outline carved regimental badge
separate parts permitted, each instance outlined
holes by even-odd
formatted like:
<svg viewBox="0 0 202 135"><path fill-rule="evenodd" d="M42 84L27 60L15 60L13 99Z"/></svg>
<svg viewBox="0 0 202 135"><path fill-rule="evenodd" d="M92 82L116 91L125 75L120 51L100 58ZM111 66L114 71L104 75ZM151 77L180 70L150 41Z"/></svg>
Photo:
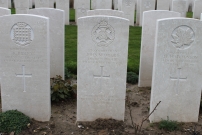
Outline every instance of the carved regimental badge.
<svg viewBox="0 0 202 135"><path fill-rule="evenodd" d="M114 28L110 25L109 25L107 21L103 20L95 26L92 31L92 38L95 43L99 46L107 46L113 42L115 38L115 33Z"/></svg>
<svg viewBox="0 0 202 135"><path fill-rule="evenodd" d="M127 6L131 6L131 0L125 0L125 5Z"/></svg>
<svg viewBox="0 0 202 135"><path fill-rule="evenodd" d="M147 0L149 1L145 1L144 6L146 8L150 8L151 6L151 1Z"/></svg>
<svg viewBox="0 0 202 135"><path fill-rule="evenodd" d="M79 12L82 13L86 13L87 9L86 9L84 4L81 4L83 5L79 8L78 9Z"/></svg>
<svg viewBox="0 0 202 135"><path fill-rule="evenodd" d="M171 41L174 47L178 48L179 49L183 49L181 50L189 48L191 46L195 39L195 35L193 29L188 26L180 26L178 27L173 31L171 36L172 40Z"/></svg>
<svg viewBox="0 0 202 135"><path fill-rule="evenodd" d="M34 38L34 34L32 28L27 24L23 22L19 22L15 24L14 24L12 28L11 29L11 38L16 44L17 45L22 46L26 46L30 44L33 40Z"/></svg>

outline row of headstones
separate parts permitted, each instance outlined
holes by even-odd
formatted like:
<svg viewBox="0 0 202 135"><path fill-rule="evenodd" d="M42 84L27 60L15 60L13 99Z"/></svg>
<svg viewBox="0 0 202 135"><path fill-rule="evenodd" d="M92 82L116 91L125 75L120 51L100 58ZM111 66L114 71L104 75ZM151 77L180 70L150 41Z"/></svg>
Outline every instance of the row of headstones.
<svg viewBox="0 0 202 135"><path fill-rule="evenodd" d="M8 8L12 8L15 7L15 2L17 1L13 0L1 0L0 3L0 7ZM49 7L52 8L54 7L54 2L55 4L56 0L41 0L41 3L44 3L46 5L45 3L49 2L47 3L49 3ZM31 8L36 4L34 3L39 4L40 1L36 0L27 0L29 3L29 8ZM63 2L65 2L64 0Z"/></svg>
<svg viewBox="0 0 202 135"><path fill-rule="evenodd" d="M93 15L93 12L87 13L90 9L90 0L84 0L82 1L75 1L75 5L77 5L75 17L75 21L77 21L78 18L81 17L89 15ZM30 7L28 6L30 5L28 0L14 0L16 10L16 14L27 14ZM59 9L64 10L65 12L65 24L68 25L69 23L69 0L56 0L56 8ZM43 7L44 8L53 7L54 1L51 2L47 0L42 0L44 1L39 0L35 0L35 8L39 8ZM123 17L123 13L120 13L119 11L115 10L109 10L103 11L99 10L100 12L99 14L107 15L114 15L112 14L118 15L122 17ZM1 3L0 2L0 7L7 7L7 5L1 5ZM98 14L98 13L98 11L95 11L95 14ZM7 0L5 1L9 2ZM114 12L115 11L116 11L118 12Z"/></svg>
<svg viewBox="0 0 202 135"><path fill-rule="evenodd" d="M34 1L30 0L14 0L15 10L16 8L16 14L27 14L29 9L32 8L33 3L35 6L35 8L54 8L54 3L57 2L56 7L56 9L59 9L64 10L65 14L65 24L68 25L69 25L69 0L32 0ZM8 8L8 7L10 8L11 7L9 3L10 2L11 4L11 0L1 0L0 3L0 7Z"/></svg>
<svg viewBox="0 0 202 135"><path fill-rule="evenodd" d="M53 8L54 2L56 3L56 8L59 9L64 10L65 12L65 24L68 25L69 25L69 0L35 0L33 4L35 5L35 8L49 8L47 7ZM90 10L90 0L85 0L79 1L74 0L75 4L74 4L76 7L75 21L77 22L77 19L80 17L87 16L88 14L87 12ZM30 4L28 3L32 3L31 1L27 0L14 0L16 10L16 14L27 14L30 7ZM121 12L113 12L113 10L108 10L104 11L99 11L102 12L98 14L102 14L103 13L107 15L108 14L113 15L111 14L119 15L120 13ZM4 0L5 2L0 3L0 7L8 7L8 0ZM94 13L92 12L90 14L91 15ZM94 12L97 14L97 11ZM122 13L121 14L121 16L123 16ZM111 13L106 13L109 12ZM104 9L104 6L103 7Z"/></svg>
<svg viewBox="0 0 202 135"><path fill-rule="evenodd" d="M0 63L1 91L2 107L2 111L12 110L16 109L39 121L49 121L51 114L50 89L51 65L61 66L55 70L57 71L61 69L64 71L64 67L63 63L53 63L51 60L64 61L64 56L59 58L56 56L60 56L64 54L64 26L64 11L56 9L33 9L28 11L28 14L11 15L10 10L3 8L5 14L0 17ZM95 112L101 114L102 106L105 107L105 103L110 103L107 109L109 109L110 115L106 114L104 117L108 117L113 114L114 110L119 112L113 116L117 118L124 115L123 111L125 94L124 90L126 86L125 78L126 79L128 43L129 25L129 21L123 18L104 16L100 16L96 17L89 17L78 19L78 73L78 86L80 90L78 92L78 120L81 118L80 110L83 111L82 108L83 105L89 104L88 97L92 101L101 102L87 109L91 111L99 106L100 108L96 109ZM105 75L106 71L110 71L114 68L113 75ZM87 117L91 120L98 116L93 114L91 118L89 113ZM115 105L121 105L121 109L111 108ZM117 82L116 78L121 77L118 81L119 85L114 86L113 83ZM110 86L110 92L106 91ZM112 100L114 105L110 104ZM84 113L84 117L88 114ZM107 80L102 81L103 78ZM85 47L82 45L88 45Z"/></svg>
<svg viewBox="0 0 202 135"><path fill-rule="evenodd" d="M103 6L98 3L97 5L97 1L100 2L97 0L91 0L91 9L97 9L96 7L100 8L98 7L104 8L106 7L108 9L112 8L112 4L114 8L113 9L117 10L118 8L118 4L119 0L112 0L112 1L107 0L103 1L109 3L108 5L104 5L103 7L100 6ZM157 5L156 9L159 10L169 10L169 8L170 8L172 4L172 0L171 0L170 1L170 4L166 2L169 1L169 0L166 1L167 0L157 0L156 2L157 4L155 5ZM11 8L12 8L12 0L1 0L0 3L0 7ZM193 9L194 1L196 0L187 0L188 3L187 6L192 8L189 9ZM29 8L32 8L34 4L35 6L35 1L37 2L37 0L33 0L29 0ZM49 0L49 7L52 8L54 7L54 3L56 3L56 0ZM76 4L78 0L74 0L74 7L76 10ZM135 4L137 4L137 0L134 0ZM127 3L132 3L130 2L132 1L128 0ZM44 0L45 2L48 0Z"/></svg>
<svg viewBox="0 0 202 135"><path fill-rule="evenodd" d="M193 9L193 18L200 19L200 15L202 12L202 7L201 9L202 1L200 0L166 0L137 0L136 3L136 24L140 26L142 26L142 22L143 12L146 11L151 10L155 10L156 3L157 1L157 10L168 10L177 12L181 13L181 16L185 18L190 5L192 5Z"/></svg>
<svg viewBox="0 0 202 135"><path fill-rule="evenodd" d="M31 117L41 121L49 120L50 116L50 78L59 75L64 79L64 25L64 12L63 10L48 8L45 9L41 8L29 10L27 15L11 15L11 10L4 8L0 8L0 40L0 47L1 45L0 54L1 68L0 72L1 78L1 89L2 109L3 111L16 109L26 114Z"/></svg>
<svg viewBox="0 0 202 135"><path fill-rule="evenodd" d="M155 10L156 0L136 0L138 1L130 0L117 0L113 2L114 4L117 9L124 12L124 17L130 20L130 25L134 27L134 16L135 12L134 12L136 9L136 24L142 26L142 15L144 11L153 10ZM93 0L91 3L92 6L90 8L90 0L86 0L78 1L80 0L75 0L74 3L74 7L76 10L75 21L77 22L78 17L88 16L87 11L91 9L89 8L96 9L111 9L112 5L112 0ZM180 12L182 17L186 17L186 14L188 10L188 6L186 5L190 5L191 1L183 0L170 0L172 1L166 0L158 0L157 3L157 10L169 10L169 9L173 11ZM69 23L69 0L51 0L53 1L45 0L35 0L35 6L36 8L45 7L49 7L53 8L54 2L56 2L56 8L60 9L65 11L65 24L68 25ZM28 0L15 0L15 6L17 15L18 14L25 14L28 12L30 5ZM195 18L199 19L200 17L200 13L202 12L202 8L201 7L202 1L198 0L194 0L194 9L193 18ZM134 8L136 7L137 9Z"/></svg>
<svg viewBox="0 0 202 135"><path fill-rule="evenodd" d="M150 122L157 122L168 119L180 122L197 122L198 120L202 86L201 82L202 78L202 50L201 46L202 38L202 21L194 19L182 18L180 13L171 11L155 10L152 11L147 11L143 13L143 23L142 36L141 55L140 74L144 73L142 76L152 89L151 92L150 111L151 113L159 101L162 102L150 117ZM119 18L106 16L94 16L92 17L84 17L78 19L78 59L77 112L77 121L93 121L98 118L112 118L118 120L124 120L125 105L126 85L125 78L126 80L128 47L128 32L129 22L123 18ZM147 74L152 75L152 81L147 79ZM139 84L142 84L141 76Z"/></svg>
<svg viewBox="0 0 202 135"><path fill-rule="evenodd" d="M193 18L199 19L200 18L200 14L202 11L201 4L202 4L201 0L113 0L113 3L112 0L92 0L91 3L91 9L112 9L112 2L114 6L115 11L117 9L124 12L124 17L130 20L130 25L133 26L134 24L134 18L135 12L133 11L136 11L136 25L138 25L142 26L142 16L144 11L153 10L169 10L177 12L180 12L182 17L186 17L186 14L190 6L194 7L193 8ZM87 10L90 10L90 1L88 0L78 1L80 0L75 0L74 3L74 8L84 13L86 9ZM85 16L85 14L81 15L84 16ZM156 9L155 7L156 5Z"/></svg>
<svg viewBox="0 0 202 135"><path fill-rule="evenodd" d="M182 122L194 122L198 121L198 117L201 91L202 70L202 50L200 46L202 42L202 22L198 20L182 18L172 18L181 16L178 12L164 11L149 11L144 13L143 18L143 40L151 36L146 43L141 49L141 54L143 54L143 49L148 50L147 54L150 54L150 61L154 60L153 64L147 67L153 67L153 76L150 107L150 110L154 109L159 100L161 103L150 118L151 123L165 119L176 120ZM56 9L34 9L29 12L37 15L10 15L0 17L0 47L0 60L2 108L3 111L16 109L24 113L30 117L40 121L49 121L51 113L50 92L50 71L51 53L55 48L51 48L51 42L54 42L51 35L54 33L58 34L63 33L54 26L56 22L52 17L53 14L57 16L56 21L64 26L63 21L58 19L62 17L56 13ZM77 62L78 68L77 81L78 85L77 90L77 121L92 121L98 118L112 118L118 120L124 120L125 105L126 85L127 60L128 52L129 26L129 20L120 17L110 16L87 16L78 19L78 57ZM53 56L55 58L57 54Z"/></svg>

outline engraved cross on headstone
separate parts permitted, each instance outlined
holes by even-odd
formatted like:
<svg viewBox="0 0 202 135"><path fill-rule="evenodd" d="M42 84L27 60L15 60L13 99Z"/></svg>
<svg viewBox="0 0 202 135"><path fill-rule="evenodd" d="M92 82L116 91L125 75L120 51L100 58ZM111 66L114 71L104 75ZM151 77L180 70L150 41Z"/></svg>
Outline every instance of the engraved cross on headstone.
<svg viewBox="0 0 202 135"><path fill-rule="evenodd" d="M176 81L177 81L177 92L178 94L179 85L180 81L186 81L187 79L187 77L181 77L181 68L178 68L177 73L177 77L170 77L171 80Z"/></svg>
<svg viewBox="0 0 202 135"><path fill-rule="evenodd" d="M102 82L103 78L110 78L110 75L107 76L103 75L103 70L104 66L101 66L101 74L99 75L93 75L94 78L101 78L100 87L102 93Z"/></svg>
<svg viewBox="0 0 202 135"><path fill-rule="evenodd" d="M103 74L103 70L104 66L101 66L101 75L94 75L94 78L109 78L110 76L111 75L105 76Z"/></svg>
<svg viewBox="0 0 202 135"><path fill-rule="evenodd" d="M22 74L16 74L16 77L22 77L24 89L23 93L24 92L26 92L26 88L25 79L27 77L32 77L32 74L25 74L25 67L26 66L22 65Z"/></svg>

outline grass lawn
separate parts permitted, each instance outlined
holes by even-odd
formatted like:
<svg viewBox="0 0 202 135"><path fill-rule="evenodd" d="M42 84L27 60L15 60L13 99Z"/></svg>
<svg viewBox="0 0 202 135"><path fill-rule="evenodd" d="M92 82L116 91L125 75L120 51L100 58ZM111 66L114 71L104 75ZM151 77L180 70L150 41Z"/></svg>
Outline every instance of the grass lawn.
<svg viewBox="0 0 202 135"><path fill-rule="evenodd" d="M73 25L66 25L65 28L65 67L72 73L76 74L77 70L77 26ZM130 27L129 39L129 43L128 62L128 72L132 71L138 74L139 72L139 64L140 54L141 36L141 27L136 27ZM75 21L75 11L74 9L70 9L70 21L73 22ZM187 17L192 18L192 12L188 12L187 15ZM13 15L15 13L15 9L11 9Z"/></svg>

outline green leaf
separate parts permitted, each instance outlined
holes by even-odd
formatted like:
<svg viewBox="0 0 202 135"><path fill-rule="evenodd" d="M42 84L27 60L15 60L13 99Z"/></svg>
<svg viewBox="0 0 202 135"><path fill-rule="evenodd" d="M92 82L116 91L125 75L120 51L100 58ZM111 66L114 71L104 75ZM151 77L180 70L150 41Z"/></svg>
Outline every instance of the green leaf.
<svg viewBox="0 0 202 135"><path fill-rule="evenodd" d="M60 94L60 98L64 99L64 95L62 94Z"/></svg>

